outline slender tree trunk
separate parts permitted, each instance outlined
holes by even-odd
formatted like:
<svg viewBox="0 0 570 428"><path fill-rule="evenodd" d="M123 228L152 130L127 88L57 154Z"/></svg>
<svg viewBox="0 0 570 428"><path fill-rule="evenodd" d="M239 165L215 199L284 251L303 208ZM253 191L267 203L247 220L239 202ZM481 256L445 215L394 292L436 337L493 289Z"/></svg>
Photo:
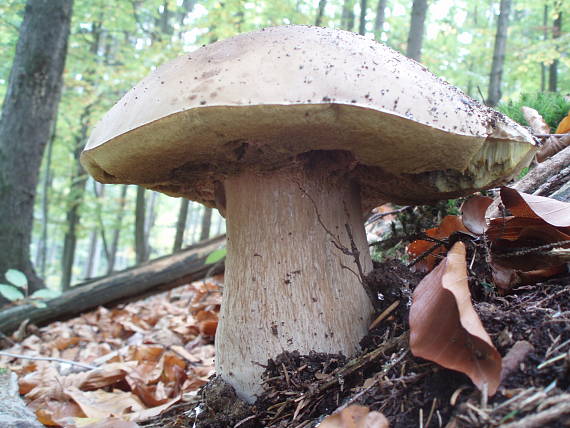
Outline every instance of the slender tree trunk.
<svg viewBox="0 0 570 428"><path fill-rule="evenodd" d="M36 257L36 264L41 277L45 277L47 251L48 237L49 209L49 193L53 179L52 166L53 143L55 138L55 132L53 132L48 144L44 175L42 187L41 214L42 214L41 235L38 242Z"/></svg>
<svg viewBox="0 0 570 428"><path fill-rule="evenodd" d="M349 31L353 31L355 18L354 9L354 0L344 0L342 9L341 22L341 28Z"/></svg>
<svg viewBox="0 0 570 428"><path fill-rule="evenodd" d="M327 0L319 0L316 18L315 19L315 26L320 26L322 25L322 21L327 2Z"/></svg>
<svg viewBox="0 0 570 428"><path fill-rule="evenodd" d="M374 24L374 30L373 28L375 40L380 41L382 32L383 32L383 28L385 20L385 13L387 5L387 0L378 0L375 19Z"/></svg>
<svg viewBox="0 0 570 428"><path fill-rule="evenodd" d="M91 278L95 269L95 264L96 254L98 251L99 242L98 240L99 236L99 232L98 227L94 227L90 233L87 260L85 265L85 269L83 274L84 278Z"/></svg>
<svg viewBox="0 0 570 428"><path fill-rule="evenodd" d="M200 210L197 204L192 204L190 207L190 215L188 223L189 224L190 238L190 244L194 244L197 241L196 236L197 226L196 226L199 213Z"/></svg>
<svg viewBox="0 0 570 428"><path fill-rule="evenodd" d="M145 227L146 206L145 201L145 189L138 185L136 196L135 219L135 245L136 263L139 264L148 260Z"/></svg>
<svg viewBox="0 0 570 428"><path fill-rule="evenodd" d="M494 48L492 65L490 74L488 96L486 104L490 106L495 106L499 101L501 97L501 86L503 70L506 52L507 33L509 21L509 17L511 8L511 0L501 0L500 5L500 13L498 19Z"/></svg>
<svg viewBox="0 0 570 428"><path fill-rule="evenodd" d="M359 34L361 35L365 35L366 33L366 22L367 4L367 0L360 0L360 7L359 28Z"/></svg>
<svg viewBox="0 0 570 428"><path fill-rule="evenodd" d="M75 140L74 161L74 169L71 177L71 181L66 217L66 225L67 227L64 238L63 251L61 262L61 269L62 273L60 283L62 291L70 288L72 279L72 275L77 241L77 228L80 222L80 209L84 196L87 180L87 176L79 160L84 144L86 140L90 122L91 110L95 104L89 104L84 110L80 119L81 127L79 135L77 135Z"/></svg>
<svg viewBox="0 0 570 428"><path fill-rule="evenodd" d="M117 213L117 218L111 241L109 252L107 255L107 274L109 274L113 271L115 266L119 240L125 208L128 186L122 184L120 197L119 202L119 209Z"/></svg>
<svg viewBox="0 0 570 428"><path fill-rule="evenodd" d="M177 221L176 231L174 243L173 248L173 253L181 250L183 244L184 238L184 232L185 232L188 215L188 210L190 201L186 198L182 198L181 201L179 213Z"/></svg>
<svg viewBox="0 0 570 428"><path fill-rule="evenodd" d="M20 269L28 276L31 292L43 287L43 281L36 275L30 259L30 246L35 195L43 152L52 132L62 88L62 76L65 62L72 10L72 0L27 0L18 42L0 118L0 275L10 268Z"/></svg>
<svg viewBox="0 0 570 428"><path fill-rule="evenodd" d="M557 92L557 83L559 58L555 58L551 64L549 68L548 90L551 92ZM553 40L559 39L561 35L562 19L561 2L559 2L557 6L558 13L553 23L552 36Z"/></svg>
<svg viewBox="0 0 570 428"><path fill-rule="evenodd" d="M414 0L413 2L411 14L410 29L408 35L406 56L419 62L421 59L421 53L425 28L425 23L428 6L428 0Z"/></svg>
<svg viewBox="0 0 570 428"><path fill-rule="evenodd" d="M209 238L210 234L211 223L212 213L212 209L213 208L205 207L202 218L201 225L201 229L200 236L199 240L201 241Z"/></svg>

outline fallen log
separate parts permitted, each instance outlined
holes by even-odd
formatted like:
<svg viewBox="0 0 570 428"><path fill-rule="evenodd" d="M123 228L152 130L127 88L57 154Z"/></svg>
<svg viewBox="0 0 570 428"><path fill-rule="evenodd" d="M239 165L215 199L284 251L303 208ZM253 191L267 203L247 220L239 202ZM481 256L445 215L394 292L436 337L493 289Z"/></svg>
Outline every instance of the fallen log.
<svg viewBox="0 0 570 428"><path fill-rule="evenodd" d="M21 323L27 320L32 324L43 325L53 321L67 319L102 305L114 305L170 289L182 284L197 280L223 271L223 263L211 264L205 264L208 254L225 244L225 236L221 236L199 243L173 255L165 256L111 275L77 285L57 298L46 301L47 307L37 307L29 303L7 308L0 311L0 332L7 335L17 330Z"/></svg>

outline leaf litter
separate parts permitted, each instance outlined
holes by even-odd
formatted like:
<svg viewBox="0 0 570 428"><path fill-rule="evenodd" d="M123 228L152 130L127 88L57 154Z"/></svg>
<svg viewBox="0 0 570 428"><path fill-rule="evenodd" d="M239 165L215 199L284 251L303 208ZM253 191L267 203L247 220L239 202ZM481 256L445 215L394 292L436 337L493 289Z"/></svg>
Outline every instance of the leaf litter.
<svg viewBox="0 0 570 428"><path fill-rule="evenodd" d="M87 372L49 362L1 358L2 362L20 375L20 388L33 409L35 399L38 417L57 419L61 426L174 427L301 427L383 428L386 419L392 427L491 427L570 426L570 276L561 270L555 278L538 274L534 285L509 282L499 293L488 286L495 279L490 254L524 238L527 245L536 243L526 224L501 236L500 245L493 246L484 236L494 225L481 219L486 201L475 201L463 211L463 219L449 219L451 234L438 233L441 250L434 261L436 283L447 282L436 271L445 269L449 250L465 244L463 289L470 293L455 301L456 310L472 300L469 327L478 318L482 331L474 335L489 346L483 353L503 356L499 384L492 396L497 369L493 366L491 378L480 382L467 369L462 373L411 354L409 344L411 297L423 275L394 260L378 264L366 280L380 298L377 323L362 341L362 353L350 360L341 355L284 353L267 363L265 394L252 406L240 401L227 384L212 376L213 372L213 340L220 300L219 281L206 281L109 310L103 308L72 320L42 328L9 350L15 353L41 355L80 361L99 367ZM531 206L527 219L538 220L564 234L567 224L540 218L532 204L521 195L514 206L524 202Z"/></svg>

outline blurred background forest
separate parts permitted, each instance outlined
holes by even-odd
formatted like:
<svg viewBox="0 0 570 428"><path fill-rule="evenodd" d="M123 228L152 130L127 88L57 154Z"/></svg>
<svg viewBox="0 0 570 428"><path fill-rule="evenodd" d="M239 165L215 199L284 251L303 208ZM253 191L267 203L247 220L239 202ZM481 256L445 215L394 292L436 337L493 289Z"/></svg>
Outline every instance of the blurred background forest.
<svg viewBox="0 0 570 428"><path fill-rule="evenodd" d="M564 95L570 91L570 39L563 20L570 16L570 1L504 0L255 0L74 0L61 97L51 135L42 153L33 211L33 226L29 256L38 275L50 288L65 289L76 283L174 252L194 242L225 232L224 221L215 210L132 186L99 184L88 178L77 161L92 127L121 96L155 67L174 57L208 43L267 26L287 24L308 24L347 29L377 40L422 62L433 72L457 86L474 98L491 105L519 100L524 94L552 92ZM0 100L6 96L26 4L26 0L3 0L0 4ZM8 261L0 267L25 269ZM0 248L0 258L7 258L7 248Z"/></svg>

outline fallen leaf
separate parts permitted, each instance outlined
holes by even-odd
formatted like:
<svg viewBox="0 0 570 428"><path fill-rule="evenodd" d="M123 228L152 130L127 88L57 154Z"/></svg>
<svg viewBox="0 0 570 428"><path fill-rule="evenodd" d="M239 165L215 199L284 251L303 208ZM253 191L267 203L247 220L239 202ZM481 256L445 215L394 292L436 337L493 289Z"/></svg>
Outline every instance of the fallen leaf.
<svg viewBox="0 0 570 428"><path fill-rule="evenodd" d="M488 227L486 222L485 215L488 208L493 202L493 198L479 195L472 197L465 201L461 207L462 219L462 223L469 231L476 235L482 235Z"/></svg>
<svg viewBox="0 0 570 428"><path fill-rule="evenodd" d="M507 187L501 187L500 193L502 201L506 208L516 217L539 218L551 225L558 228L562 228L561 232L570 233L570 203L559 201L551 198L527 194Z"/></svg>
<svg viewBox="0 0 570 428"><path fill-rule="evenodd" d="M448 253L447 257L429 274L425 277L415 289L409 318L410 324L410 349L415 356L427 359L447 368L465 373L480 390L486 382L489 397L495 393L499 385L501 369L501 358L473 308L467 280L466 253L464 244L458 241Z"/></svg>
<svg viewBox="0 0 570 428"><path fill-rule="evenodd" d="M552 136L548 137L541 148L536 155L536 159L538 162L542 162L546 160L570 145L570 134L561 137L557 136Z"/></svg>
<svg viewBox="0 0 570 428"><path fill-rule="evenodd" d="M407 248L407 252L414 258L417 258L436 245L438 247L413 266L412 270L420 272L428 272L432 270L437 263L446 252L446 248L442 245L430 241L422 240L417 240L410 243ZM453 233L459 231L466 233L470 233L465 227L460 217L452 215L448 215L443 218L439 226L425 231L425 234L433 238L441 240L448 238Z"/></svg>
<svg viewBox="0 0 570 428"><path fill-rule="evenodd" d="M340 412L333 415L328 416L319 424L319 428L389 428L389 423L386 417L382 413L374 411L370 411L368 407L357 405L352 405L347 407Z"/></svg>
<svg viewBox="0 0 570 428"><path fill-rule="evenodd" d="M570 111L569 111L566 117L564 117L558 125L558 126L555 132L557 134L561 134L570 133Z"/></svg>

